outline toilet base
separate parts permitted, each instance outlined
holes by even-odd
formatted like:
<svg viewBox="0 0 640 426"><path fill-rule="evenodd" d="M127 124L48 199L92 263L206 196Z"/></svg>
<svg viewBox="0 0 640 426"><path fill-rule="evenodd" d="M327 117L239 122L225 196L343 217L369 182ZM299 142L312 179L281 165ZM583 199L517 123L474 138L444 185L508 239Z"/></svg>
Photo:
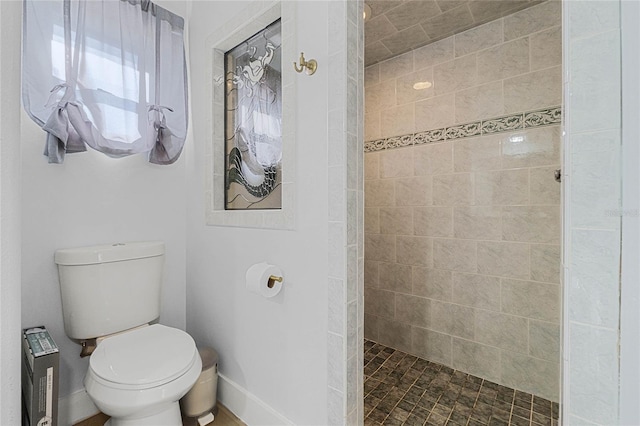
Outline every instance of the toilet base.
<svg viewBox="0 0 640 426"><path fill-rule="evenodd" d="M179 403L177 402L172 403L164 410L149 417L137 418L115 418L113 417L105 423L105 426L182 426L182 421Z"/></svg>

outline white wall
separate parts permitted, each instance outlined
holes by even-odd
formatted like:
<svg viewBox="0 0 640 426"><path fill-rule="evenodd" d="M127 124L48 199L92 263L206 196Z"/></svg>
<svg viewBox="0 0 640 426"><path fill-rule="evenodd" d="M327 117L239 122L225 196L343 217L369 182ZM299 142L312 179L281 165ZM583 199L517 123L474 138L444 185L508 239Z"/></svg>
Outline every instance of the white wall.
<svg viewBox="0 0 640 426"><path fill-rule="evenodd" d="M62 165L49 164L43 154L44 132L22 112L22 282L22 327L45 324L61 351L61 369L60 396L64 397L83 388L82 382L88 366L88 358L79 358L80 346L70 340L64 333L56 265L52 262L55 249L122 241L163 240L166 244L166 254L161 323L185 329L186 225L185 169L184 155L172 166L160 166L149 164L143 154L122 159L112 159L93 151L69 155ZM184 14L183 5L171 2L167 7L178 6L177 13Z"/></svg>
<svg viewBox="0 0 640 426"><path fill-rule="evenodd" d="M188 174L187 328L199 344L214 347L220 354L220 371L227 378L295 424L327 424L327 327L328 223L327 120L329 84L327 2L300 2L297 7L298 49L304 51L307 58L315 58L320 66L314 76L298 75L297 100L298 122L296 144L297 157L296 208L297 227L291 231L204 226L205 156L210 139L210 96L207 81L211 76L207 71L212 52L205 40L250 3L243 2L193 2L190 23L191 86L193 104L200 107L193 109L194 149L189 155ZM285 274L284 288L276 298L266 299L246 291L244 279L247 268L261 260L280 266ZM283 58L284 66L289 66L289 58ZM241 409L235 413L242 417L246 413Z"/></svg>
<svg viewBox="0 0 640 426"><path fill-rule="evenodd" d="M21 420L20 409L20 284L20 149L19 106L20 21L15 17L20 15L21 1L2 1L0 5L0 69L0 250L0 337L0 376L2 385L0 389L0 425L19 425Z"/></svg>

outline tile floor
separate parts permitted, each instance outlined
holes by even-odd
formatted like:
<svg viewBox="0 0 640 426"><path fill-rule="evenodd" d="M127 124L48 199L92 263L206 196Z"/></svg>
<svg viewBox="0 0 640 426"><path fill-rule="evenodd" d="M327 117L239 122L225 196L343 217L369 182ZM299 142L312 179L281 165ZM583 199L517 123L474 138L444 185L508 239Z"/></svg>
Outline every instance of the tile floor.
<svg viewBox="0 0 640 426"><path fill-rule="evenodd" d="M371 341L366 340L365 344L364 365L364 401L365 425L427 425L440 426L444 425L535 426L558 426L558 404L531 394L514 390L450 368L436 363L430 362Z"/></svg>

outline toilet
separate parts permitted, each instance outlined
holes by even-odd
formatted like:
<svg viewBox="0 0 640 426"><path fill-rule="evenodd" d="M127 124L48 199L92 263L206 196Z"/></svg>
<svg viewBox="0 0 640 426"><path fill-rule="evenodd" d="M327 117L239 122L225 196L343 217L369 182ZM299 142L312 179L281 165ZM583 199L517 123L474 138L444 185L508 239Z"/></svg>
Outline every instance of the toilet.
<svg viewBox="0 0 640 426"><path fill-rule="evenodd" d="M181 330L156 323L160 314L162 274L164 263L164 242L135 242L56 250L55 261L58 267L65 333L83 346L82 354L90 354L89 367L84 380L86 391L97 407L112 418L105 424L111 426L182 426L179 401L195 383L200 375L202 363L194 341L190 335Z"/></svg>

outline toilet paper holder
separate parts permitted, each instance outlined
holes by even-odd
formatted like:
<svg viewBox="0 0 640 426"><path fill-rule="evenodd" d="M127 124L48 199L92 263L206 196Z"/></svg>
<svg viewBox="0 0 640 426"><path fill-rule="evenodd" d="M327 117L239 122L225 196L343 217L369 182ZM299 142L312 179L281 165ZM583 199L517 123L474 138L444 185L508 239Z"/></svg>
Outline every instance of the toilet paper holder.
<svg viewBox="0 0 640 426"><path fill-rule="evenodd" d="M276 282L283 282L283 277L281 276L270 275L267 285L269 288L273 288Z"/></svg>

